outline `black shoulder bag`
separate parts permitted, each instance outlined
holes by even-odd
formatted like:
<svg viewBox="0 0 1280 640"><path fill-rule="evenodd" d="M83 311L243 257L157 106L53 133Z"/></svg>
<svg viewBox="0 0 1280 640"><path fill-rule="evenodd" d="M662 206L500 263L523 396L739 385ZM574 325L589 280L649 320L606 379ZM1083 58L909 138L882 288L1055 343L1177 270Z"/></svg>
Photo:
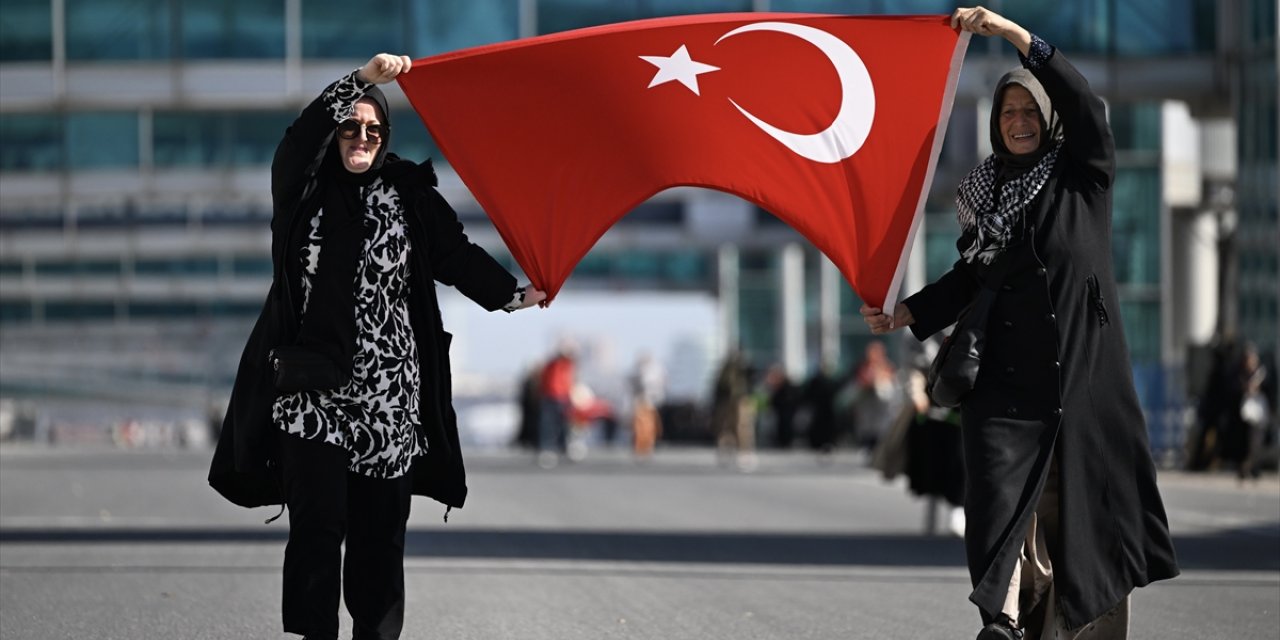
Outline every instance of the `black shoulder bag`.
<svg viewBox="0 0 1280 640"><path fill-rule="evenodd" d="M268 355L274 385L278 391L288 393L303 391L336 389L346 385L349 381L348 377L332 359L310 348L295 344L274 347ZM313 173L296 206L287 231L280 263L276 269L277 305L281 305L279 317L281 336L290 336L296 334L298 322L293 317L294 308L286 263L289 259L289 250L292 245L294 230L300 223L297 219L305 202L316 187Z"/></svg>
<svg viewBox="0 0 1280 640"><path fill-rule="evenodd" d="M1001 256L981 287L976 298L960 312L951 334L945 338L928 372L926 390L933 402L941 407L952 408L958 407L965 396L974 386L979 372L985 340L985 334L991 308L1008 270L1009 256Z"/></svg>

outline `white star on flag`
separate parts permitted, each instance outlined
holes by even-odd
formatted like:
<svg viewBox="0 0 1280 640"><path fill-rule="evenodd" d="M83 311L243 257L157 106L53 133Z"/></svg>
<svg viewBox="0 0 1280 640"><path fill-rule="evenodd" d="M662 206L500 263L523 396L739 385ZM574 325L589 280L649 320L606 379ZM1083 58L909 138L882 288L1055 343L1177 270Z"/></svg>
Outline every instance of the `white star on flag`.
<svg viewBox="0 0 1280 640"><path fill-rule="evenodd" d="M677 81L687 87L696 95L700 95L697 80L699 74L718 70L720 68L691 60L685 45L681 45L670 57L656 56L638 56L642 59L658 67L658 71L647 88L649 88L672 81Z"/></svg>

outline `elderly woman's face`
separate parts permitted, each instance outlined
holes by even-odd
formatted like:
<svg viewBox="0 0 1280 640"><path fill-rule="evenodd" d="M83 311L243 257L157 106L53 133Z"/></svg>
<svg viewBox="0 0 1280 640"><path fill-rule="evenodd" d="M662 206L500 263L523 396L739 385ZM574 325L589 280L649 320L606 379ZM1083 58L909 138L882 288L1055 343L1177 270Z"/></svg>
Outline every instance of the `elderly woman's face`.
<svg viewBox="0 0 1280 640"><path fill-rule="evenodd" d="M1020 155L1034 152L1039 148L1042 134L1039 107L1029 91L1020 85L1011 84L1004 90L999 119L999 127L1004 145L1011 153Z"/></svg>
<svg viewBox="0 0 1280 640"><path fill-rule="evenodd" d="M381 123L376 104L372 100L362 99L355 104L351 119L365 126L356 129L354 137L349 139L339 136L338 143L341 158L346 169L352 173L358 174L367 171L371 166L383 141L381 137L369 135L368 126Z"/></svg>

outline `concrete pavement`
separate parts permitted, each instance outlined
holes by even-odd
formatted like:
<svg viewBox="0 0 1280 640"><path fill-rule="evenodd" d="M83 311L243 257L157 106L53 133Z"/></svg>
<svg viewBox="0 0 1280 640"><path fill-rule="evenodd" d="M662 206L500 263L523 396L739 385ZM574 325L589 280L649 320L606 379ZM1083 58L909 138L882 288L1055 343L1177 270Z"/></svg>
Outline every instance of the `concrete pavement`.
<svg viewBox="0 0 1280 640"><path fill-rule="evenodd" d="M683 639L972 638L978 628L959 539L921 534L925 507L898 483L885 483L854 454L842 453L823 465L805 453L764 454L753 474L719 466L709 449L662 450L652 463L636 464L624 452L593 452L585 461L544 471L519 452L469 452L469 504L442 523L443 507L415 498L407 549L408 616L404 639ZM210 452L6 447L0 448L0 635L4 640L59 638L280 638L278 604L285 522L263 525L273 509L243 510L222 501L203 481ZM1166 473L1160 478L1185 575L1135 592L1133 639L1276 638L1280 623L1280 484L1274 476L1243 487L1228 477Z"/></svg>

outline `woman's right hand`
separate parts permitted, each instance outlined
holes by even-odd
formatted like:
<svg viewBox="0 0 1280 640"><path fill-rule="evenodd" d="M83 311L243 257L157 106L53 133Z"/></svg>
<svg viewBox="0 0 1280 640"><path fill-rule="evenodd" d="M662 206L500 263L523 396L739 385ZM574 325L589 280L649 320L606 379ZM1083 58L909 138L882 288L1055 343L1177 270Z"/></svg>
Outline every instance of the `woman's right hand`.
<svg viewBox="0 0 1280 640"><path fill-rule="evenodd" d="M412 62L408 56L380 53L371 58L362 68L357 71L357 79L374 84L383 84L394 80L398 75L409 72Z"/></svg>
<svg viewBox="0 0 1280 640"><path fill-rule="evenodd" d="M892 315L886 314L879 308L870 307L864 304L860 307L860 313L874 335L881 335L886 334L913 323L914 319L909 310L904 304L898 302Z"/></svg>
<svg viewBox="0 0 1280 640"><path fill-rule="evenodd" d="M1003 37L1015 46L1023 55L1027 55L1031 39L1030 33L1018 24L984 7L958 7L953 13L950 21L952 28L956 28L983 36L998 36Z"/></svg>

